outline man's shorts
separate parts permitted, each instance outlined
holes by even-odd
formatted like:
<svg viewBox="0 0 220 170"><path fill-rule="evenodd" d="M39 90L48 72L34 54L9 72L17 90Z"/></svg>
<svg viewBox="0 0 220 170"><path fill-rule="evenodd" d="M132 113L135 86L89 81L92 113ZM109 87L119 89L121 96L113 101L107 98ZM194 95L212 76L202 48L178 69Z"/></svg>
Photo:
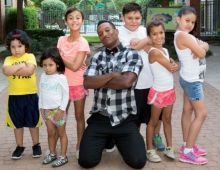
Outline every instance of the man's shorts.
<svg viewBox="0 0 220 170"><path fill-rule="evenodd" d="M89 90L86 89L81 85L77 86L69 86L69 99L75 101L83 99L84 97L89 95Z"/></svg>
<svg viewBox="0 0 220 170"><path fill-rule="evenodd" d="M188 82L184 80L180 77L179 81L181 86L185 93L188 97L190 101L195 101L202 100L204 97L203 86L202 82L197 81L195 82Z"/></svg>
<svg viewBox="0 0 220 170"><path fill-rule="evenodd" d="M38 95L36 94L29 94L27 95L9 95L8 102L8 112L6 118L6 125L12 128L21 128L26 127L31 128L40 127L42 124L41 118L39 113L38 102Z"/></svg>
<svg viewBox="0 0 220 170"><path fill-rule="evenodd" d="M161 92L159 92L152 88L151 87L149 92L148 99L148 104L152 104L158 107L159 108L167 107L167 106L171 105L176 101L176 97L175 88L173 88L173 89Z"/></svg>

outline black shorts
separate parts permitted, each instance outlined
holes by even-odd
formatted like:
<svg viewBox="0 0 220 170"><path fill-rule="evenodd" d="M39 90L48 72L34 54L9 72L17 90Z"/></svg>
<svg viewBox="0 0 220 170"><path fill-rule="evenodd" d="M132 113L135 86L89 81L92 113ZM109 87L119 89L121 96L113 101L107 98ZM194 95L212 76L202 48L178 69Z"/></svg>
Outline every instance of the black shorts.
<svg viewBox="0 0 220 170"><path fill-rule="evenodd" d="M21 128L26 127L33 128L41 126L41 120L39 112L38 103L38 95L36 94L29 94L27 95L9 95L8 102L8 115L6 118L6 122L7 126L14 128Z"/></svg>

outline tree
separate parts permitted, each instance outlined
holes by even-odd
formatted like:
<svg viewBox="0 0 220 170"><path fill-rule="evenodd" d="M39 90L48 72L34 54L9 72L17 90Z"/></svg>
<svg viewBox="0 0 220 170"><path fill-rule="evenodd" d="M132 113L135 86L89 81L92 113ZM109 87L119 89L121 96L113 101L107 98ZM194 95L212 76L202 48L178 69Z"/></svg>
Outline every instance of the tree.
<svg viewBox="0 0 220 170"><path fill-rule="evenodd" d="M17 28L19 29L23 29L24 24L23 9L23 0L18 0L17 3Z"/></svg>

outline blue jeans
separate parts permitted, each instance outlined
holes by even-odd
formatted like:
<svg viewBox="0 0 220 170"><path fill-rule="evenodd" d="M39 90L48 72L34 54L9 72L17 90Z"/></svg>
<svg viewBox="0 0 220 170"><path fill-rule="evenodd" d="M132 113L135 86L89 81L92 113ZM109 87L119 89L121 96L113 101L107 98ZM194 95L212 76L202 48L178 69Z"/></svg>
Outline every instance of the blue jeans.
<svg viewBox="0 0 220 170"><path fill-rule="evenodd" d="M195 82L188 82L184 80L180 77L179 81L181 86L185 93L188 97L190 101L195 101L202 100L204 97L203 86L202 82L197 81Z"/></svg>

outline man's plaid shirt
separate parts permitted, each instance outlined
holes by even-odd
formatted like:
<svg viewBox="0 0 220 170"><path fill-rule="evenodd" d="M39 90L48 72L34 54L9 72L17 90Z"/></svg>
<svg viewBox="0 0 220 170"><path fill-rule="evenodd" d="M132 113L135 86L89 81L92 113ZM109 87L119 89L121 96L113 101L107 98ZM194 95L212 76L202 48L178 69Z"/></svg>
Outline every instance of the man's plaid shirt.
<svg viewBox="0 0 220 170"><path fill-rule="evenodd" d="M136 105L134 95L134 87L137 82L134 82L132 87L127 89L116 90L108 88L100 88L94 90L94 104L90 113L94 113L99 112L109 117L112 126L118 125L130 115L128 114L136 114ZM134 50L125 48L120 44L119 46L111 51L106 48L99 52L94 55L91 59L90 64L86 72L85 71L85 76L95 76L102 75L117 71L118 72L132 72L138 75L142 67L142 61L138 53Z"/></svg>

